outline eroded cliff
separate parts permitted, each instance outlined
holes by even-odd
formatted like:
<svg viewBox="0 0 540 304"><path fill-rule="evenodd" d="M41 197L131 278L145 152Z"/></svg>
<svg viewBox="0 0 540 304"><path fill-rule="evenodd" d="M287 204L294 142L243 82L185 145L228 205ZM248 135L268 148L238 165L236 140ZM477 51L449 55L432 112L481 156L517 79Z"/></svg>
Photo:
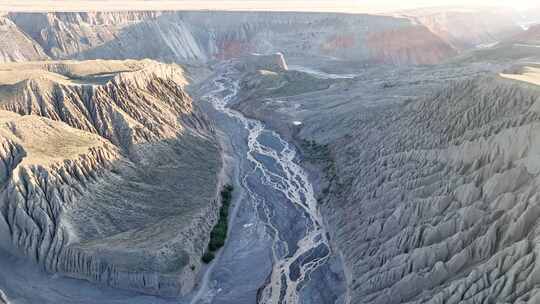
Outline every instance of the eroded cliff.
<svg viewBox="0 0 540 304"><path fill-rule="evenodd" d="M366 71L348 79L325 79L331 85L308 87L301 91L289 91L282 88L301 87L302 79L314 76L292 77L291 72L265 72L257 76L250 74L240 83L243 91L236 108L247 114L261 119L295 141L303 153L306 162L321 169L325 177L319 182L320 204L334 242L342 253L349 280L350 303L479 303L488 302L535 303L539 300L538 225L539 209L537 192L539 168L537 159L538 147L538 110L540 91L537 68L512 69L516 73L487 76L479 70L467 75L461 68L455 71L457 77L448 82L453 67L440 67L432 71L431 79L423 70L406 70L407 79L399 78L400 71L393 68L391 76L373 79L373 71Z"/></svg>
<svg viewBox="0 0 540 304"><path fill-rule="evenodd" d="M0 14L0 63L7 62L35 61L49 59L45 52L38 43L28 36L9 19L6 17Z"/></svg>
<svg viewBox="0 0 540 304"><path fill-rule="evenodd" d="M343 254L351 303L433 303L536 302L539 279L537 263L538 173L538 85L537 68L512 69L501 75L490 73L501 66L473 60L513 60L497 47L448 64L429 67L408 65L436 64L466 48L498 40L514 29L513 23L479 18L472 28L451 26L475 18L472 14L437 15L412 20L385 16L291 13L176 12L86 13L10 14L6 24L22 33L26 49L38 50L25 56L3 55L8 61L29 60L37 53L57 59L117 58L153 58L162 61L212 62L256 52L268 54L278 51L314 62L323 57L336 66L350 65L355 74L343 76L294 67L289 69L281 56L251 56L235 66L243 71L236 108L248 116L258 118L298 145L308 169L314 171L321 207L334 246ZM168 296L185 294L193 288L208 235L217 212L216 195L219 187L220 153L211 125L186 93L182 68L150 61L95 61L4 64L0 68L1 205L0 241L9 251L31 258L46 270L111 286ZM508 48L528 49L517 53L520 59L535 58L537 45L508 44Z"/></svg>
<svg viewBox="0 0 540 304"><path fill-rule="evenodd" d="M21 253L41 265L45 270L112 286L167 296L185 294L193 288L209 233L217 213L218 174L221 167L221 155L210 124L184 91L185 81L181 67L148 61L139 62L133 61L111 62L96 61L92 62L51 62L3 65L0 79L3 84L0 93L3 122L2 141L2 240L11 252Z"/></svg>
<svg viewBox="0 0 540 304"><path fill-rule="evenodd" d="M389 110L364 115L354 136L338 141L344 146L335 148L336 182L328 190L334 197L325 202L330 221L337 228L336 235L351 271L351 294L357 303L451 303L497 301L518 303L532 301L537 296L538 270L536 242L538 210L536 192L537 165L535 161L537 117L536 110L539 93L538 88L497 78L480 78L456 83L431 97Z"/></svg>
<svg viewBox="0 0 540 304"><path fill-rule="evenodd" d="M253 52L264 53L282 52L289 56L328 56L359 61L380 62L395 64L427 64L436 63L454 55L455 50L425 27L417 25L406 19L387 16L338 14L249 12L98 12L94 13L49 13L43 14L13 13L8 16L42 47L52 58L63 59L71 58L83 59L109 58L114 59L137 58L150 58L168 61L190 61L203 62L233 58ZM398 44L392 41L398 37L402 39ZM385 50L380 47L389 45L394 46Z"/></svg>

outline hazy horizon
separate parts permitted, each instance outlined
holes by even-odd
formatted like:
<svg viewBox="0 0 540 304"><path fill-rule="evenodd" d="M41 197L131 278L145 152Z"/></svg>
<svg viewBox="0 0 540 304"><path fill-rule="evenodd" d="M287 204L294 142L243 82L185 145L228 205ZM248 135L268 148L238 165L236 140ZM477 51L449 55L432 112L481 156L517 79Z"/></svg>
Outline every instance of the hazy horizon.
<svg viewBox="0 0 540 304"><path fill-rule="evenodd" d="M461 7L465 8L478 7L506 7L510 9L525 10L539 7L536 1L528 0L516 0L511 2L499 0L478 0L474 1L458 0L453 1L447 0L415 0L406 2L395 0L363 1L344 0L330 1L322 1L246 0L226 1L214 0L190 1L172 0L116 0L112 1L98 0L81 0L69 1L49 0L39 1L35 0L23 1L8 0L0 2L0 11L107 11L130 10L219 10L292 11L339 12L348 12L352 13L365 12L379 13L422 8L445 7Z"/></svg>

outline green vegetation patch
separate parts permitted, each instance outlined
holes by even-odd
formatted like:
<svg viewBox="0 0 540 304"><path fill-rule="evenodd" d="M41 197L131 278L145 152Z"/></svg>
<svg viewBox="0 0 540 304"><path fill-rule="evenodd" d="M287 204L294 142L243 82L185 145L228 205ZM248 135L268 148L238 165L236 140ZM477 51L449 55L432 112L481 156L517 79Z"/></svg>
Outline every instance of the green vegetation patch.
<svg viewBox="0 0 540 304"><path fill-rule="evenodd" d="M227 235L228 227L228 220L229 210L232 199L232 193L234 189L232 185L225 185L221 192L221 198L222 204L220 209L218 222L216 224L213 228L210 234L210 241L207 249L202 258L203 263L208 263L212 261L215 256L215 252L224 246Z"/></svg>
<svg viewBox="0 0 540 304"><path fill-rule="evenodd" d="M305 160L314 164L318 164L322 167L327 179L331 182L335 182L339 183L337 176L337 168L329 144L320 144L313 140L301 140L300 144L302 149ZM329 195L330 190L329 186L321 190L324 195Z"/></svg>

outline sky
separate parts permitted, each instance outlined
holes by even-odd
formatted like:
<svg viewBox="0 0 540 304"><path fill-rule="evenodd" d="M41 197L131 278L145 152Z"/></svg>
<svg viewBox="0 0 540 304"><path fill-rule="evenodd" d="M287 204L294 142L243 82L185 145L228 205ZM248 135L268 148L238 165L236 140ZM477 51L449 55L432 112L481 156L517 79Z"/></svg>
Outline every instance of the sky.
<svg viewBox="0 0 540 304"><path fill-rule="evenodd" d="M285 10L318 11L363 12L386 12L425 7L448 6L462 6L467 7L476 6L499 6L510 7L520 10L525 10L540 6L540 0L325 0L315 0L309 1L301 0L171 0L50 0L0 0L0 11L23 11L64 10L70 11L95 10L135 10L152 9L156 10L163 9L208 9L231 10Z"/></svg>
<svg viewBox="0 0 540 304"><path fill-rule="evenodd" d="M415 0L409 1L405 0L404 3L407 3L407 5L416 6L446 6L451 5L458 6L456 5L471 6L508 6L512 7L516 9L526 9L534 7L538 7L540 5L538 0L452 0ZM399 1L391 0L379 0L386 5L390 6Z"/></svg>
<svg viewBox="0 0 540 304"><path fill-rule="evenodd" d="M445 6L502 6L506 7L509 6L516 9L526 9L539 6L539 0L405 0L401 1L397 0L379 0L377 1L354 1L357 2L373 2L373 5L386 9L391 9L392 7L401 6L408 8L413 7L422 7Z"/></svg>

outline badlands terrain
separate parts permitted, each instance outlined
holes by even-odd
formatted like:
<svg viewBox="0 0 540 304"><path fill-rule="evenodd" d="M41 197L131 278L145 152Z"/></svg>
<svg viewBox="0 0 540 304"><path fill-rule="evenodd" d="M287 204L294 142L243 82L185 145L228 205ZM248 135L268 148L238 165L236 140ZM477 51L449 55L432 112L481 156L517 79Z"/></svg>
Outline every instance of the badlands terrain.
<svg viewBox="0 0 540 304"><path fill-rule="evenodd" d="M41 13L5 12L0 15L0 303L413 303L540 303L539 221L540 127L540 32L534 15L499 9L439 9L404 10L390 15L276 12L140 11ZM226 242L211 262L206 259L217 221L223 215L220 191L228 185L233 187Z"/></svg>

